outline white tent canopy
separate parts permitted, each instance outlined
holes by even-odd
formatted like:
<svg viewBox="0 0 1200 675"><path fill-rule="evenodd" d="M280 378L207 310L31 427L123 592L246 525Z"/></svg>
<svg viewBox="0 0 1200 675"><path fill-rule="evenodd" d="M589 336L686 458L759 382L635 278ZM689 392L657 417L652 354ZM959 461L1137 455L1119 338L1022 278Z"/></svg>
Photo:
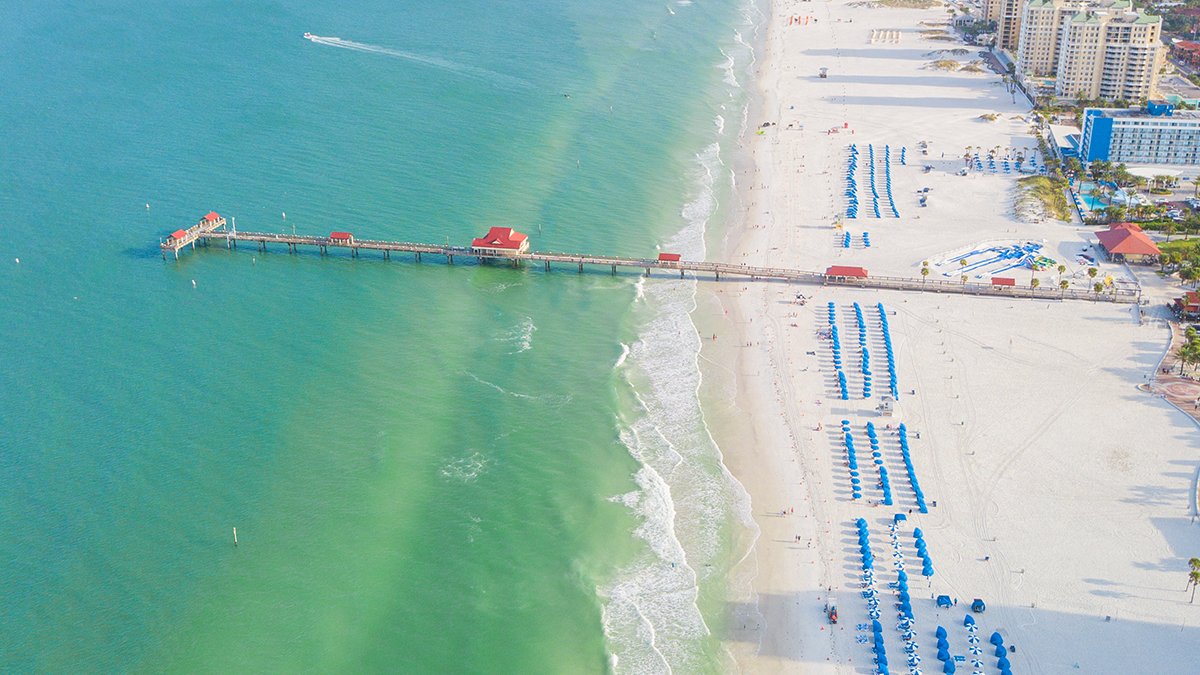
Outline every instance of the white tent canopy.
<svg viewBox="0 0 1200 675"><path fill-rule="evenodd" d="M1172 169L1161 167L1128 167L1129 174L1150 179L1160 176L1179 177L1183 172L1178 169Z"/></svg>

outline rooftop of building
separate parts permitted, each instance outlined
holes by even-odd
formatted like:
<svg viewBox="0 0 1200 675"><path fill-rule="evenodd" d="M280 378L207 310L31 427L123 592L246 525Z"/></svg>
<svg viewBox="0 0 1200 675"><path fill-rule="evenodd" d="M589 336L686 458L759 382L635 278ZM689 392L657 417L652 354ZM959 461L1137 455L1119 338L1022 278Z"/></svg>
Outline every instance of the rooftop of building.
<svg viewBox="0 0 1200 675"><path fill-rule="evenodd" d="M1091 23L1100 24L1103 18L1108 18L1110 22L1145 25L1152 25L1161 23L1163 17L1156 15L1150 15L1138 9L1133 9L1131 4L1126 0L1114 0L1112 5L1107 5L1096 3L1088 3L1085 9L1072 16L1071 22L1076 24Z"/></svg>
<svg viewBox="0 0 1200 675"><path fill-rule="evenodd" d="M1143 107L1129 108L1089 108L1084 111L1085 117L1090 114L1109 118L1132 119L1156 119L1187 120L1191 121L1200 120L1200 110L1180 110L1165 101L1155 101L1150 104L1165 106L1171 109L1170 113L1161 112L1157 114L1153 114Z"/></svg>

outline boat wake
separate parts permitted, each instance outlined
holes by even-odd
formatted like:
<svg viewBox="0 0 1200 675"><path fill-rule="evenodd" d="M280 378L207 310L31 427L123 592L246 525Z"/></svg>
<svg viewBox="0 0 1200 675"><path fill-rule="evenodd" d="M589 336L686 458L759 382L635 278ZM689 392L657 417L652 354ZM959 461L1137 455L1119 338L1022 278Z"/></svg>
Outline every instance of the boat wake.
<svg viewBox="0 0 1200 675"><path fill-rule="evenodd" d="M320 36L305 32L304 38L316 44L398 58L485 81L493 84L510 87L529 88L531 84L521 79L474 66L457 63L440 57L421 54L329 36Z"/></svg>

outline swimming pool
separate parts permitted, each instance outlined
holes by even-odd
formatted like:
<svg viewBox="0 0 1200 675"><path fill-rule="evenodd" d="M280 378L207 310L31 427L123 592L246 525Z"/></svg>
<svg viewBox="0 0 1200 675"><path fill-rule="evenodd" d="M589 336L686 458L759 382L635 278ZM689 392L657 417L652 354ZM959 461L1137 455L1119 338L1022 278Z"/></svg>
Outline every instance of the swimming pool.
<svg viewBox="0 0 1200 675"><path fill-rule="evenodd" d="M1093 211L1099 209L1104 208L1108 205L1100 199L1090 194L1096 187L1096 183L1092 182L1081 182L1078 187L1079 198L1083 205L1089 210Z"/></svg>

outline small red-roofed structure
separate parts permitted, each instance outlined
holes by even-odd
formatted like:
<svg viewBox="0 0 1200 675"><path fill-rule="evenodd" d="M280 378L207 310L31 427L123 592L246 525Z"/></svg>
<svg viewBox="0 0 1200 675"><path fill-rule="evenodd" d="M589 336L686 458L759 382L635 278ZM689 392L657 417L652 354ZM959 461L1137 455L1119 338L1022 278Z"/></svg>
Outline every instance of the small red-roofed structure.
<svg viewBox="0 0 1200 675"><path fill-rule="evenodd" d="M1183 297L1176 298L1170 307L1179 319L1192 320L1200 319L1200 292L1194 291L1186 291Z"/></svg>
<svg viewBox="0 0 1200 675"><path fill-rule="evenodd" d="M869 276L866 269L862 267L848 266L839 266L835 265L827 268L824 275L828 278L851 279L865 279Z"/></svg>
<svg viewBox="0 0 1200 675"><path fill-rule="evenodd" d="M183 229L179 229L170 234L167 239L167 243L171 244L182 241L187 236L187 232Z"/></svg>
<svg viewBox="0 0 1200 675"><path fill-rule="evenodd" d="M334 231L329 234L328 238L331 243L340 244L353 244L354 240L354 237L352 233L343 231Z"/></svg>
<svg viewBox="0 0 1200 675"><path fill-rule="evenodd" d="M528 236L507 227L492 227L485 236L472 240L472 248L478 253L508 255L527 252L529 248Z"/></svg>
<svg viewBox="0 0 1200 675"><path fill-rule="evenodd" d="M659 253L658 258L659 262L679 262L681 259L681 254L673 253Z"/></svg>
<svg viewBox="0 0 1200 675"><path fill-rule="evenodd" d="M217 221L221 219L220 215L214 211L211 211L203 217L204 222L212 223Z"/></svg>
<svg viewBox="0 0 1200 675"><path fill-rule="evenodd" d="M1003 277L991 277L991 285L998 287L1013 287L1017 284L1015 278Z"/></svg>

